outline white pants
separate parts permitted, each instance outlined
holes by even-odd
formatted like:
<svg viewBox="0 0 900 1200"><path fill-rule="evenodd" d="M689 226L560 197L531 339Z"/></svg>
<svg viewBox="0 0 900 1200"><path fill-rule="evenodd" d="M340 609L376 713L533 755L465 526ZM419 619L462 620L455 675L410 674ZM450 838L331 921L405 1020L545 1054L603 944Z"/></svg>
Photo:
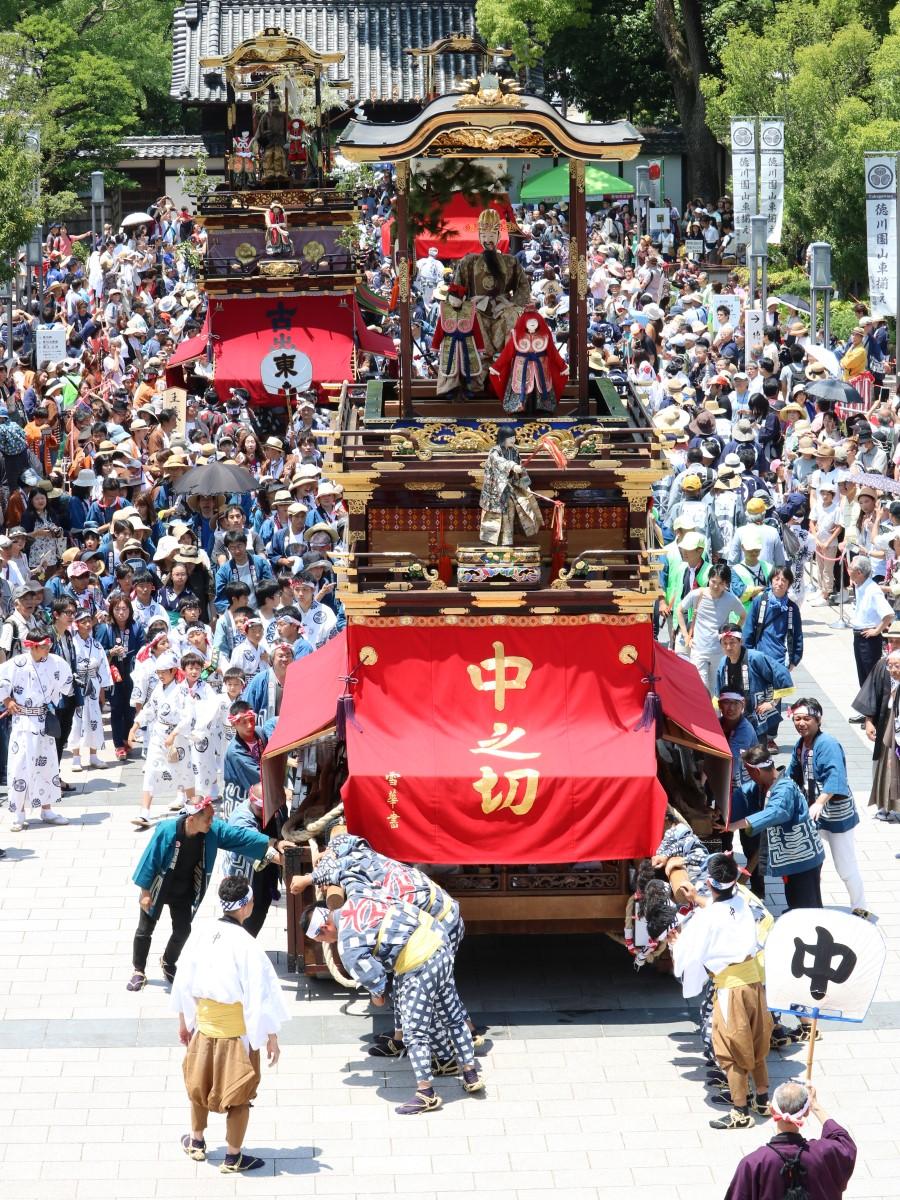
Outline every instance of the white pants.
<svg viewBox="0 0 900 1200"><path fill-rule="evenodd" d="M717 696L717 670L722 657L721 649L717 646L715 652L711 652L694 648L690 651L690 660L696 667L707 690L711 696Z"/></svg>
<svg viewBox="0 0 900 1200"><path fill-rule="evenodd" d="M851 908L866 908L864 885L855 852L855 830L851 829L841 833L837 833L820 830L821 840L829 847L835 868L848 891Z"/></svg>

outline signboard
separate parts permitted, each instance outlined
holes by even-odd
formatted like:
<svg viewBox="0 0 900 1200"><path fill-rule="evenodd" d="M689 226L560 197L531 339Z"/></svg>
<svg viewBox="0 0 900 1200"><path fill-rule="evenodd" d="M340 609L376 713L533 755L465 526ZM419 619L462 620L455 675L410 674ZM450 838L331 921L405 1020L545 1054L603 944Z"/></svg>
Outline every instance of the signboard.
<svg viewBox="0 0 900 1200"><path fill-rule="evenodd" d="M876 316L897 315L898 275L898 221L897 214L898 192L898 154L873 152L864 154L865 166L867 251L871 313Z"/></svg>
<svg viewBox="0 0 900 1200"><path fill-rule="evenodd" d="M823 1020L863 1021L874 996L886 958L885 942L877 927L848 913L832 909L795 909L784 914L776 922L765 944L765 962L767 1005L773 1011Z"/></svg>
<svg viewBox="0 0 900 1200"><path fill-rule="evenodd" d="M647 229L649 233L664 231L670 230L670 211L667 207L663 208L655 207L649 207L647 215Z"/></svg>
<svg viewBox="0 0 900 1200"><path fill-rule="evenodd" d="M685 251L687 256L693 260L698 261L702 258L704 250L704 242L702 238L700 239L686 239L685 244Z"/></svg>
<svg viewBox="0 0 900 1200"><path fill-rule="evenodd" d="M736 244L745 246L749 244L750 232L750 217L756 214L757 195L756 142L756 118L735 117L731 122L732 184Z"/></svg>
<svg viewBox="0 0 900 1200"><path fill-rule="evenodd" d="M767 243L780 243L781 237L784 203L784 118L762 118L760 122L760 192L758 213L767 217Z"/></svg>
<svg viewBox="0 0 900 1200"><path fill-rule="evenodd" d="M741 299L738 295L720 294L713 297L710 304L709 321L710 329L716 334L725 325L730 325L733 331L739 329L740 325ZM723 316L720 309L725 309L728 314Z"/></svg>
<svg viewBox="0 0 900 1200"><path fill-rule="evenodd" d="M761 310L751 309L746 311L744 315L745 325L745 356L748 363L762 352L764 344L764 314Z"/></svg>
<svg viewBox="0 0 900 1200"><path fill-rule="evenodd" d="M177 436L184 438L186 433L186 412L187 390L177 387L166 388L162 393L162 406L166 409L173 409L177 415Z"/></svg>
<svg viewBox="0 0 900 1200"><path fill-rule="evenodd" d="M66 358L66 334L63 326L57 327L38 327L35 334L36 346L36 366L38 370L50 362L59 362Z"/></svg>

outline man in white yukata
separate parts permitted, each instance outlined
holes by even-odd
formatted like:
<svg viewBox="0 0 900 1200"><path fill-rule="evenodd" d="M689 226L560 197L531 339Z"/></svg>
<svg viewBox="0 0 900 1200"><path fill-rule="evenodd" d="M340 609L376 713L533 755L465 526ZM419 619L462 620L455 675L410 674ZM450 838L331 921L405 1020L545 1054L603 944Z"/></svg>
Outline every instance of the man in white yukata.
<svg viewBox="0 0 900 1200"><path fill-rule="evenodd" d="M264 1160L242 1152L250 1111L260 1080L260 1050L265 1047L270 1068L277 1064L280 1054L277 1034L289 1014L281 993L279 980L264 949L243 927L253 910L253 893L245 876L230 876L221 881L218 894L224 917L213 925L192 931L181 955L172 988L172 1008L178 1013L180 1042L188 1048L182 1069L191 1109L191 1131L180 1139L185 1153L196 1162L206 1160L205 1132L210 1111L226 1113L226 1153L220 1172L236 1173L263 1168Z"/></svg>
<svg viewBox="0 0 900 1200"><path fill-rule="evenodd" d="M194 792L201 797L219 798L219 781L226 747L224 722L228 704L223 705L223 697L200 677L204 667L204 657L196 648L190 647L181 656L180 664L185 677L181 686L184 696L184 704L191 720L189 737L191 767L194 779Z"/></svg>
<svg viewBox="0 0 900 1200"><path fill-rule="evenodd" d="M184 690L176 679L178 663L173 653L166 651L155 660L155 672L160 681L148 701L135 716L135 721L129 736L129 743L133 748L139 729L147 729L147 750L142 789L141 811L131 822L139 829L149 829L151 824L150 810L154 795L163 787L172 786L189 801L195 794L188 736L191 726L192 713L185 701Z"/></svg>
<svg viewBox="0 0 900 1200"><path fill-rule="evenodd" d="M332 610L315 599L318 583L313 576L303 573L294 576L299 585L295 594L295 605L302 618L302 629L303 635L313 648L317 648L331 637L337 623L337 618Z"/></svg>
<svg viewBox="0 0 900 1200"><path fill-rule="evenodd" d="M102 714L106 689L112 689L113 683L105 650L93 637L93 620L90 611L81 608L75 615L75 631L73 638L75 657L75 681L79 690L79 703L75 711L68 745L72 755L71 771L78 772L89 767L100 768L105 766L96 753L102 749L105 741Z"/></svg>
<svg viewBox="0 0 900 1200"><path fill-rule="evenodd" d="M738 867L731 854L712 854L707 865L712 904L696 909L682 926L675 920L668 933L676 976L681 979L685 998L700 994L711 976L715 991L712 1025L712 1042L716 1061L727 1079L731 1109L726 1116L710 1122L711 1129L726 1130L752 1127L751 1111L769 1117L767 1056L773 1024L766 1002L761 954L761 926L749 904L737 891ZM749 1098L749 1079L751 1075L756 1089L754 1097Z"/></svg>
<svg viewBox="0 0 900 1200"><path fill-rule="evenodd" d="M13 815L12 832L22 832L26 826L26 811L40 808L40 818L44 823L67 824L67 820L51 808L61 800L59 765L53 726L57 719L51 707L73 692L72 672L62 658L50 653L51 634L42 630L30 632L22 639L23 651L0 666L0 698L11 720L8 761L7 765L9 806Z"/></svg>

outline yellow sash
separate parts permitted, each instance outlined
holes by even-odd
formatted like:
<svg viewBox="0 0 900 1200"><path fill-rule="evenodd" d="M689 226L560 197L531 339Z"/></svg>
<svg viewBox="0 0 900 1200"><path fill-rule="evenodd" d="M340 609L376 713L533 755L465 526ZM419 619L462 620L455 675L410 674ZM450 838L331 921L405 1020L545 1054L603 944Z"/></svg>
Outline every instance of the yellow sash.
<svg viewBox="0 0 900 1200"><path fill-rule="evenodd" d="M197 1014L196 1027L198 1031L211 1038L231 1038L245 1036L246 1030L242 1002L227 1004L200 997L197 1001Z"/></svg>
<svg viewBox="0 0 900 1200"><path fill-rule="evenodd" d="M401 975L417 968L430 959L443 943L443 936L434 926L434 919L424 912L419 914L419 923L395 961L394 970L395 975ZM380 948L381 941L391 914L389 912L381 924L375 944L376 951Z"/></svg>
<svg viewBox="0 0 900 1200"><path fill-rule="evenodd" d="M764 975L758 955L739 963L728 966L713 976L713 983L717 989L728 989L764 982Z"/></svg>
<svg viewBox="0 0 900 1200"><path fill-rule="evenodd" d="M452 906L453 902L451 897L445 893L445 902L435 919L440 922L445 921L452 911ZM436 886L432 880L429 884L429 908L433 908L437 897L437 891Z"/></svg>

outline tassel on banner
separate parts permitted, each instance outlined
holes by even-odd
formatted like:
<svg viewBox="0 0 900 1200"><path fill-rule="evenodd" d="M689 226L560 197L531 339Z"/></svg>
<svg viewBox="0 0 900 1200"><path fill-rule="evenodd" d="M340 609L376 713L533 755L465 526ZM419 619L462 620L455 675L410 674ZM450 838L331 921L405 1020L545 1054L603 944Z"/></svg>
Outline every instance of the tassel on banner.
<svg viewBox="0 0 900 1200"><path fill-rule="evenodd" d="M350 688L358 682L356 676L352 674L341 677L344 683L344 690L337 702L335 718L335 731L338 738L345 739L346 735L347 723L351 724L360 733L362 729L355 717L355 704ZM357 662L357 667L362 664Z"/></svg>
<svg viewBox="0 0 900 1200"><path fill-rule="evenodd" d="M662 737L663 729L663 712L661 698L653 685L661 677L649 674L642 678L642 683L647 684L649 689L644 702L641 718L634 728L635 732L653 729L655 738L658 739Z"/></svg>

